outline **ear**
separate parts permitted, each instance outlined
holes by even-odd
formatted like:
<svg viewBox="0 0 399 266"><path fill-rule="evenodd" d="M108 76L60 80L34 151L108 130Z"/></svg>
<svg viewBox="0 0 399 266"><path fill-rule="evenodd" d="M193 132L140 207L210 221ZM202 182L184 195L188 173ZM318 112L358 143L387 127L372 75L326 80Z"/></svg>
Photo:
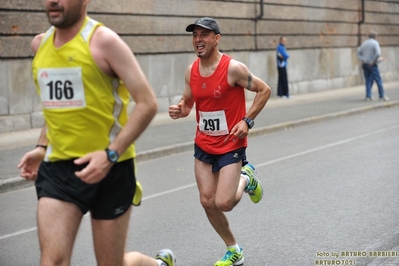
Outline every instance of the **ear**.
<svg viewBox="0 0 399 266"><path fill-rule="evenodd" d="M221 35L220 34L216 34L215 37L215 46L217 46L221 38Z"/></svg>

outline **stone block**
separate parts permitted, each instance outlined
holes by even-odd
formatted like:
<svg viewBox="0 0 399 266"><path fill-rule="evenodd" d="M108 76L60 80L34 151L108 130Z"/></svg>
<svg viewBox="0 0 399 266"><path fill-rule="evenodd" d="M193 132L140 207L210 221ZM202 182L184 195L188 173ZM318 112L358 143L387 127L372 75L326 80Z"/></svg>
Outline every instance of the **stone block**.
<svg viewBox="0 0 399 266"><path fill-rule="evenodd" d="M149 58L149 70L148 77L153 88L156 93L157 98L162 97L168 97L175 85L172 78L175 74L174 63L174 57L170 55L150 55Z"/></svg>
<svg viewBox="0 0 399 266"><path fill-rule="evenodd" d="M325 72L327 70L326 63L322 60L326 61L325 56L322 51L318 49L312 50L297 50L287 51L291 54L288 63L288 69L289 77L288 77L291 82L295 82L307 80L311 80L318 77L317 74L323 71Z"/></svg>
<svg viewBox="0 0 399 266"><path fill-rule="evenodd" d="M358 28L356 24L338 23L329 23L314 21L285 21L261 20L257 22L257 34L270 34L279 36L284 35L295 35L299 32L305 35L311 34L322 35L338 35L357 34ZM292 36L287 36L287 42L291 37ZM278 44L278 38L275 43ZM301 37L305 38L308 36L303 36Z"/></svg>
<svg viewBox="0 0 399 266"><path fill-rule="evenodd" d="M366 1L365 6L365 10L368 11L376 12L381 13L399 13L399 5L393 1L387 2L380 1L376 2L370 1Z"/></svg>
<svg viewBox="0 0 399 266"><path fill-rule="evenodd" d="M26 0L2 0L1 2L2 8L12 10L35 10L39 9L40 10L44 8L43 2L41 1L30 1L28 6Z"/></svg>
<svg viewBox="0 0 399 266"><path fill-rule="evenodd" d="M269 18L267 19L284 20L290 17L290 20L303 20L326 21L331 21L353 23L357 23L359 19L357 10L330 9L318 8L303 5L303 6L297 5L299 6L294 5L268 4L264 11L264 17Z"/></svg>
<svg viewBox="0 0 399 266"><path fill-rule="evenodd" d="M30 47L30 43L32 39L32 37L22 36L0 36L0 58L15 58L33 56L33 54L31 51Z"/></svg>
<svg viewBox="0 0 399 266"><path fill-rule="evenodd" d="M338 48L329 50L330 51L330 55L329 61L330 59L330 65L329 78L335 78L348 75L351 75L357 72L357 65L358 61L357 59L353 60L353 56L352 49L348 48Z"/></svg>
<svg viewBox="0 0 399 266"><path fill-rule="evenodd" d="M230 17L254 17L255 7L252 0L248 0L236 2L206 1L195 1L179 0L169 1L147 0L137 0L133 1L129 0L121 0L117 2L110 2L106 0L100 0L98 1L92 1L89 7L89 11L102 12L106 10L111 13L122 13L129 14L133 13L143 15L148 14L162 16L160 15L189 16L198 16L198 14L209 14L209 10L212 10L212 16L217 17L222 17L226 14L230 14Z"/></svg>
<svg viewBox="0 0 399 266"><path fill-rule="evenodd" d="M32 82L31 71L31 66L29 60L19 60L15 61L10 61L9 70L9 95L10 113L11 115L18 114L23 114L32 112L32 99L35 95L34 96L35 92L28 88Z"/></svg>
<svg viewBox="0 0 399 266"><path fill-rule="evenodd" d="M313 83L309 81L299 81L301 82L296 82L297 90L297 94L301 94L308 93L312 91L313 91Z"/></svg>
<svg viewBox="0 0 399 266"><path fill-rule="evenodd" d="M47 19L45 12L35 13L37 12L28 13L30 12L20 12L16 11L12 12L4 12L0 11L0 17L2 17L6 23L0 23L0 32L6 34L36 34L40 32L45 32L50 26Z"/></svg>
<svg viewBox="0 0 399 266"><path fill-rule="evenodd" d="M181 99L181 95L176 95L170 98L170 105L175 105L179 103Z"/></svg>
<svg viewBox="0 0 399 266"><path fill-rule="evenodd" d="M344 9L348 10L357 11L359 6L358 4L354 4L353 1L342 0L326 1L303 0L278 0L279 5L280 4L287 5L296 5L294 6L301 5L311 7L326 8L335 9L333 8L340 9ZM278 2L275 0L264 0L265 6L267 9L269 5Z"/></svg>
<svg viewBox="0 0 399 266"><path fill-rule="evenodd" d="M31 115L28 114L24 115L4 116L0 116L0 133L5 133L30 129L31 127L30 120L30 116Z"/></svg>
<svg viewBox="0 0 399 266"><path fill-rule="evenodd" d="M33 112L31 115L31 122L32 128L39 128L43 127L45 121L43 115L44 114L40 111L41 112Z"/></svg>
<svg viewBox="0 0 399 266"><path fill-rule="evenodd" d="M267 80L269 69L267 68L271 67L268 63L269 63L269 53L265 52L254 52L252 53L246 53L249 59L247 64L246 64L249 69L253 74L261 79L266 82ZM272 68L274 69L270 71L272 71L276 68L272 67Z"/></svg>
<svg viewBox="0 0 399 266"><path fill-rule="evenodd" d="M9 113L9 93L8 89L9 85L8 76L8 62L6 61L0 61L0 81L1 79L0 86L0 116L3 115L8 115Z"/></svg>
<svg viewBox="0 0 399 266"><path fill-rule="evenodd" d="M350 75L352 76L348 76L344 77L344 87L350 87L358 85L362 83L359 75L354 76Z"/></svg>
<svg viewBox="0 0 399 266"><path fill-rule="evenodd" d="M315 80L311 80L312 86L310 86L310 92L317 92L325 90L330 87L329 82L329 80L327 79L319 79Z"/></svg>
<svg viewBox="0 0 399 266"><path fill-rule="evenodd" d="M171 104L171 98L167 97L161 97L159 98L158 99L158 112L167 112L169 108L169 107Z"/></svg>
<svg viewBox="0 0 399 266"><path fill-rule="evenodd" d="M337 78L332 78L331 81L331 88L334 89L339 88L343 88L344 86L344 78L340 77L335 77Z"/></svg>

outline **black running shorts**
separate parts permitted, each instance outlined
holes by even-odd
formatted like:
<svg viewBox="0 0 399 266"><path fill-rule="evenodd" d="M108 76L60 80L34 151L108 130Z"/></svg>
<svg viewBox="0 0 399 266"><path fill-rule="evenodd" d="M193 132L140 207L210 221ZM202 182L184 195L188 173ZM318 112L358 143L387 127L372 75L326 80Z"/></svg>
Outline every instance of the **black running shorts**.
<svg viewBox="0 0 399 266"><path fill-rule="evenodd" d="M207 153L201 149L198 145L194 144L194 157L199 160L205 163L211 164L212 166L212 172L216 172L220 171L221 168L227 165L236 163L240 161L242 161L243 166L248 163L246 159L246 147L241 148L227 153L218 155L214 155Z"/></svg>
<svg viewBox="0 0 399 266"><path fill-rule="evenodd" d="M40 166L35 184L38 200L42 197L48 197L70 202L78 206L83 214L90 210L93 219L114 219L126 212L132 203L132 201L136 187L134 163L134 159L129 159L115 164L105 178L97 184L88 184L75 176L74 172L82 170L87 165L75 165L72 160L53 162L42 162Z"/></svg>

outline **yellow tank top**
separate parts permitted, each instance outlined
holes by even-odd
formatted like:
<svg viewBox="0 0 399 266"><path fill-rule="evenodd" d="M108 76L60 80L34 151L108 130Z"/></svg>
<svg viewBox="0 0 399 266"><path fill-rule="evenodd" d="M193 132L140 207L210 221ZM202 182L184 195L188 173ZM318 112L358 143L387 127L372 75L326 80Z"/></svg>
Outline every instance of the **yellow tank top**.
<svg viewBox="0 0 399 266"><path fill-rule="evenodd" d="M127 121L128 117L127 110L130 95L126 88L120 80L109 77L96 64L90 52L89 45L93 33L97 27L103 24L87 17L79 32L73 39L59 48L54 47L54 38L55 28L51 27L46 33L34 58L32 64L33 77L38 93L41 98L43 112L48 129L47 136L49 143L44 161L51 161L66 160L81 157L91 152L105 149L115 138ZM120 157L119 161L121 161L135 157L135 147L133 143Z"/></svg>

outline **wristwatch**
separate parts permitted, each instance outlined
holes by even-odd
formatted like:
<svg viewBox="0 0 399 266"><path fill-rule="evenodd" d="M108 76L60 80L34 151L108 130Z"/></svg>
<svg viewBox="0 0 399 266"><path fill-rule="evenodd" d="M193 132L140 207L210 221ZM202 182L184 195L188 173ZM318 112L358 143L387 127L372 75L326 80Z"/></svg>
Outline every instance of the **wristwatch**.
<svg viewBox="0 0 399 266"><path fill-rule="evenodd" d="M241 120L244 120L247 124L249 129L252 129L255 123L253 122L255 121L249 118L245 117Z"/></svg>
<svg viewBox="0 0 399 266"><path fill-rule="evenodd" d="M118 153L116 151L108 149L107 147L105 150L107 154L107 157L110 162L115 163L118 161L119 157Z"/></svg>

